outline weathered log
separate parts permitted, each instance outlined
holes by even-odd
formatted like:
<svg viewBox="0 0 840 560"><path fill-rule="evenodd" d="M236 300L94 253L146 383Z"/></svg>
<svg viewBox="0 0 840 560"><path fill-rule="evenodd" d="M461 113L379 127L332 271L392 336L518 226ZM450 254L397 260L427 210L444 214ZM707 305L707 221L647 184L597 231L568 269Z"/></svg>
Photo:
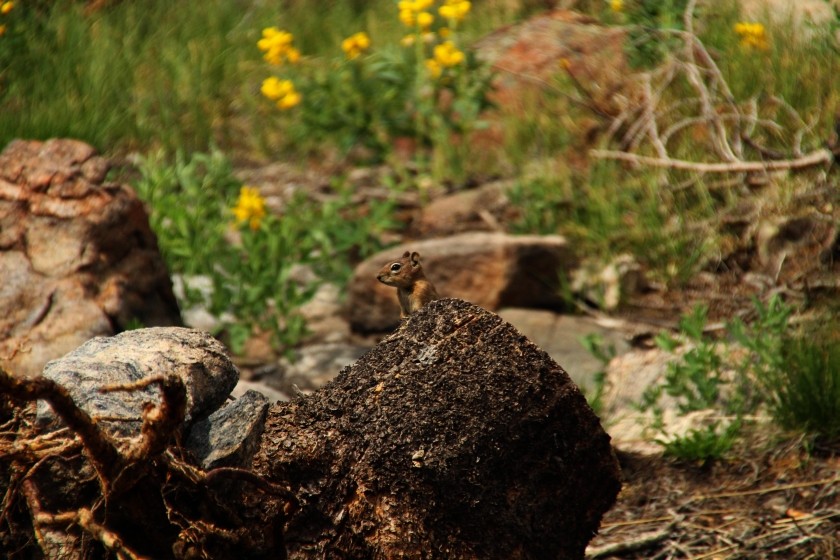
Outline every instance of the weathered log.
<svg viewBox="0 0 840 560"><path fill-rule="evenodd" d="M524 558L581 559L606 510L611 507L620 488L618 467L607 436L581 393L558 364L498 316L461 300L445 299L430 303L403 323L399 329L313 396L272 406L253 467L269 481L289 486L301 505L289 518L284 535L290 558Z"/></svg>

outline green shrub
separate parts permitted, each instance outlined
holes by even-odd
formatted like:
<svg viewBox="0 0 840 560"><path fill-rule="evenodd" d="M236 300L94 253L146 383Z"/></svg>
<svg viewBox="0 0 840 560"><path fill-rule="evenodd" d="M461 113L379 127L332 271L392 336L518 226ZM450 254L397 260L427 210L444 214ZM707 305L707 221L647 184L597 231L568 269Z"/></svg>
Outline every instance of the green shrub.
<svg viewBox="0 0 840 560"><path fill-rule="evenodd" d="M740 434L741 423L737 421L722 427L721 422L714 422L703 428L689 430L684 436L668 440L656 439L657 443L662 445L664 454L681 460L704 463L722 458L732 449Z"/></svg>
<svg viewBox="0 0 840 560"><path fill-rule="evenodd" d="M646 388L639 409L653 411L653 426L662 434L657 440L669 455L694 460L717 458L727 451L740 433L745 417L753 414L766 404L779 425L830 437L837 436L840 423L836 420L840 398L839 352L804 342L791 342L788 321L793 309L774 294L766 304L755 300L756 318L749 325L738 319L726 324L728 337L739 344L745 352L723 350L719 341L705 333L707 310L701 305L680 319L680 338L664 333L656 337L657 346L672 353L686 340L692 345L688 350L668 364L663 383ZM662 430L663 411L659 401L666 394L676 400L678 413L682 415L698 410L713 409L734 420L724 425L721 421L676 438Z"/></svg>
<svg viewBox="0 0 840 560"><path fill-rule="evenodd" d="M236 353L255 328L271 332L277 349L289 350L306 334L305 323L296 310L312 296L318 284L302 284L291 275L296 265L308 265L321 281L331 281L343 286L351 273L354 259L364 258L381 247L379 240L384 230L393 226L393 200L373 202L365 209L353 203L349 191L340 184L335 185L335 199L317 204L300 195L289 201L281 216L269 214L257 189L241 185L232 175L229 161L219 152L209 154L179 155L172 165L160 156L143 159L140 163L141 178L135 183L139 194L151 207L151 224L158 237L161 250L172 272L182 274L185 286L185 305L202 304L216 317L233 316L222 324ZM190 284L198 276L209 278L212 286L209 297Z"/></svg>
<svg viewBox="0 0 840 560"><path fill-rule="evenodd" d="M398 139L407 137L413 140L421 158L430 150L432 170L458 175L465 153L467 135L477 127L480 114L488 105L490 72L470 53L460 47L458 28L472 6L468 1L445 0L438 5L434 0L411 0L398 3L397 15L408 33L398 45L376 45L365 32L358 32L342 40L343 54L326 61L304 56L296 45L292 33L273 27L266 27L258 44L266 61L276 69L275 74L263 81L262 93L288 115L284 120L292 143L307 141L331 142L346 151L355 146L365 146L373 160L382 160L390 153Z"/></svg>
<svg viewBox="0 0 840 560"><path fill-rule="evenodd" d="M782 366L771 373L765 380L770 398L769 404L774 417L784 427L831 440L840 439L840 347L835 343L796 338L784 342L782 349Z"/></svg>

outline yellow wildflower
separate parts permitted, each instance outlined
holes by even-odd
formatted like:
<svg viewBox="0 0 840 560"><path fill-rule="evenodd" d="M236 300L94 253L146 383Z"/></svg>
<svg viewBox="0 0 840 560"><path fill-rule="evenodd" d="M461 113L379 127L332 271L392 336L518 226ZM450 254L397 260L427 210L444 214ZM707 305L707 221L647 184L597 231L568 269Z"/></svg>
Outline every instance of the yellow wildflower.
<svg viewBox="0 0 840 560"><path fill-rule="evenodd" d="M259 229L262 220L265 216L266 212L265 207L265 199L262 197L257 188L242 185L236 205L233 209L233 213L238 223L249 221L249 227L253 230Z"/></svg>
<svg viewBox="0 0 840 560"><path fill-rule="evenodd" d="M748 48L754 48L760 50L767 50L769 46L764 26L760 23L738 22L734 27L734 31L739 35L741 46Z"/></svg>
<svg viewBox="0 0 840 560"><path fill-rule="evenodd" d="M416 36L413 34L409 34L405 36L400 40L400 44L405 47L413 46L416 40Z"/></svg>
<svg viewBox="0 0 840 560"><path fill-rule="evenodd" d="M300 93L293 89L277 101L277 105L281 110L285 110L290 109L297 105L301 102L302 97Z"/></svg>
<svg viewBox="0 0 840 560"><path fill-rule="evenodd" d="M262 30L262 37L257 43L258 48L265 53L263 59L274 65L281 65L285 61L294 64L300 59L300 52L292 46L293 39L293 35L288 32L280 30L276 27L269 27Z"/></svg>
<svg viewBox="0 0 840 560"><path fill-rule="evenodd" d="M348 59L354 59L370 47L370 40L366 33L362 32L359 32L343 40L342 45L342 49L345 53Z"/></svg>
<svg viewBox="0 0 840 560"><path fill-rule="evenodd" d="M264 80L261 87L261 93L267 98L276 102L278 107L284 110L289 109L299 104L302 98L300 94L295 90L294 85L290 80L281 80L275 77L269 77Z"/></svg>
<svg viewBox="0 0 840 560"><path fill-rule="evenodd" d="M409 27L413 27L415 23L415 13L409 9L404 10L400 10L399 15L400 20L405 26Z"/></svg>
<svg viewBox="0 0 840 560"><path fill-rule="evenodd" d="M442 17L448 20L456 22L463 20L471 8L471 2L467 1L467 0L453 1L448 0L445 5L441 6L438 11Z"/></svg>
<svg viewBox="0 0 840 560"><path fill-rule="evenodd" d="M434 0L400 0L397 5L399 12L399 19L406 27L413 27L416 25L424 29L430 27L435 17L427 11L434 4Z"/></svg>
<svg viewBox="0 0 840 560"><path fill-rule="evenodd" d="M448 27L441 27L438 31L439 36L444 39L450 37L452 32Z"/></svg>
<svg viewBox="0 0 840 560"><path fill-rule="evenodd" d="M446 41L434 47L434 59L441 67L452 67L461 64L464 60L464 53L457 49L451 41Z"/></svg>
<svg viewBox="0 0 840 560"><path fill-rule="evenodd" d="M4 15L9 13L14 7L14 2L10 1L7 1L1 4L0 5L0 12Z"/></svg>
<svg viewBox="0 0 840 560"><path fill-rule="evenodd" d="M438 61L434 59L428 59L425 61L425 65L429 74L434 78L439 78L442 72L442 67Z"/></svg>
<svg viewBox="0 0 840 560"><path fill-rule="evenodd" d="M610 0L610 7L613 12L621 12L623 8L623 0Z"/></svg>
<svg viewBox="0 0 840 560"><path fill-rule="evenodd" d="M434 21L434 17L431 13L423 11L417 14L416 19L418 26L425 30L431 26Z"/></svg>

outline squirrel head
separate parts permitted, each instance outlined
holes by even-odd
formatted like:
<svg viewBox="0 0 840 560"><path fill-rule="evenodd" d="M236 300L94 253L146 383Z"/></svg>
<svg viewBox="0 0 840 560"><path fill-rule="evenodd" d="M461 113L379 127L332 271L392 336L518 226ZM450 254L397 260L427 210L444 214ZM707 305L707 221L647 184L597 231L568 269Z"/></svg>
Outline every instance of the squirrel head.
<svg viewBox="0 0 840 560"><path fill-rule="evenodd" d="M387 285L406 288L411 286L416 280L424 277L419 253L406 251L401 258L384 265L377 275L377 279L381 282Z"/></svg>

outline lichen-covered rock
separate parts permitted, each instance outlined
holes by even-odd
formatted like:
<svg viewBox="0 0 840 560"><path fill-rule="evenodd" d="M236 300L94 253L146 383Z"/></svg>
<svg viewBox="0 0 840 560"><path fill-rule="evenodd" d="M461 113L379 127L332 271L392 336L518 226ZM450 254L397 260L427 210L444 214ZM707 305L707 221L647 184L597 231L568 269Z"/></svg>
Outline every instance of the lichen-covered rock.
<svg viewBox="0 0 840 560"><path fill-rule="evenodd" d="M237 467L248 467L258 444L259 437L262 433L269 403L267 397L256 391L249 390L239 398L227 404L206 418L195 423L191 428L185 444L195 455L203 469L208 470L222 466Z"/></svg>
<svg viewBox="0 0 840 560"><path fill-rule="evenodd" d="M313 396L271 406L253 468L276 484L289 487L298 497L301 507L290 516L285 536L290 558L381 558L582 559L586 544L596 532L602 515L611 507L620 487L618 466L607 435L577 387L558 364L497 315L460 300L444 299L432 302L409 317L400 328Z"/></svg>
<svg viewBox="0 0 840 560"><path fill-rule="evenodd" d="M358 265L350 282L348 298L349 319L352 327L359 332L388 331L399 322L399 308L395 289L377 281L376 274L384 264L408 251L420 252L426 276L434 283L440 296L464 299L489 310L496 310L502 307L531 307L556 309L564 306L560 288L562 275L574 269L578 260L565 238L558 236L517 236L500 233L474 232L436 239L407 243L376 254Z"/></svg>
<svg viewBox="0 0 840 560"><path fill-rule="evenodd" d="M186 422L205 417L222 406L239 379L239 371L229 358L223 345L206 332L179 327L159 327L128 331L112 337L96 337L65 356L47 364L42 374L67 389L77 406L92 416L111 434L126 437L136 437L142 424L142 412L145 402L157 403L160 399L160 388L154 385L141 390L100 393L99 389L106 386L131 384L153 375L177 375L185 385L187 393ZM54 411L45 403L39 400L38 417L41 423L48 424L55 420Z"/></svg>
<svg viewBox="0 0 840 560"><path fill-rule="evenodd" d="M12 141L0 155L0 270L4 271L0 292L0 364L19 375L37 375L49 360L58 358L94 336L111 335L134 323L150 326L181 325L181 319L166 268L162 259L143 204L129 187L105 181L109 163L90 146L80 141L58 139L46 141Z"/></svg>

